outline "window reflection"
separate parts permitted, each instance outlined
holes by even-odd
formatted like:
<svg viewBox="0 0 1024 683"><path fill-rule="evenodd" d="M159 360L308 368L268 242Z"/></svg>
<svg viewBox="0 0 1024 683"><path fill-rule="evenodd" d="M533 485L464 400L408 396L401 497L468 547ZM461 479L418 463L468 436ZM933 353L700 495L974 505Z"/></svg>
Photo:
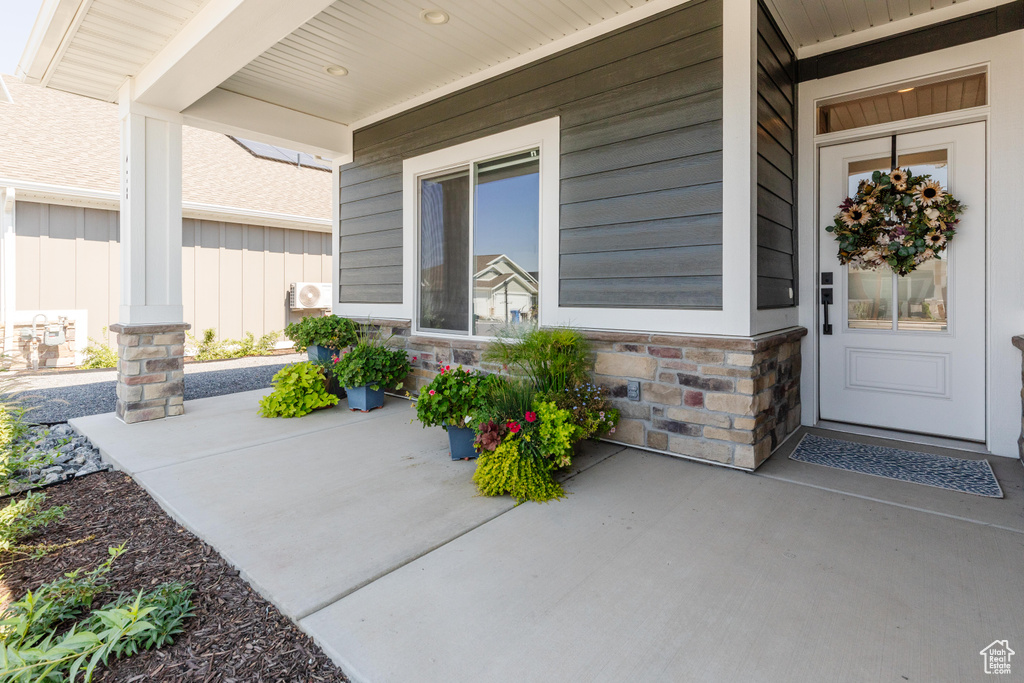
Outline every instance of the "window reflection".
<svg viewBox="0 0 1024 683"><path fill-rule="evenodd" d="M539 162L538 149L479 163L476 170L474 237L473 318L474 334L492 337L500 328L521 323L536 323L538 307L539 255Z"/></svg>

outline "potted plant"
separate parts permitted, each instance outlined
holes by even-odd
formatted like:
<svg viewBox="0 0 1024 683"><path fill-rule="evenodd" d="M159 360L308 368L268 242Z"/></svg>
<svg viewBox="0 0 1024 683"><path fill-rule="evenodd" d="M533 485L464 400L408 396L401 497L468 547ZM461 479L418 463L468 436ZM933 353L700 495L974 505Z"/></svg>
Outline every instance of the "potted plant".
<svg viewBox="0 0 1024 683"><path fill-rule="evenodd" d="M468 372L460 366L454 369L447 365L439 367L439 372L430 383L421 389L415 405L418 419L424 427L440 426L447 432L452 460L474 459L477 455L474 445L475 434L473 422L475 414L482 406L487 376L477 371Z"/></svg>
<svg viewBox="0 0 1024 683"><path fill-rule="evenodd" d="M334 359L333 370L338 382L345 390L348 397L350 410L359 410L365 412L383 406L385 389L393 388L398 390L410 370L409 360L404 350L388 348L390 337L383 339L378 335L364 332L358 336L357 342L351 349L345 350Z"/></svg>
<svg viewBox="0 0 1024 683"><path fill-rule="evenodd" d="M296 323L290 323L285 328L285 336L294 342L296 351L301 353L304 349L310 361L318 361L329 362L338 355L340 350L355 343L357 339L355 323L349 319L333 315L326 316L308 316Z"/></svg>

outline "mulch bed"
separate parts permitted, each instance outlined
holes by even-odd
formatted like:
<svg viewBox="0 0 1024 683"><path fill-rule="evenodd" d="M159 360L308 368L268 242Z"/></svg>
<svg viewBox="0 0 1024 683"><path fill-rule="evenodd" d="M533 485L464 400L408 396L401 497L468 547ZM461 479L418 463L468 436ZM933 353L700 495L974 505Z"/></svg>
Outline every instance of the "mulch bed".
<svg viewBox="0 0 1024 683"><path fill-rule="evenodd" d="M185 681L220 682L307 681L342 682L348 679L315 644L273 606L262 598L209 546L178 525L129 477L117 472L96 474L45 489L48 505L69 505L68 514L29 542L55 544L95 535L95 539L40 558L18 562L4 568L6 576L0 583L0 606L77 567L94 568L108 557L107 548L126 542L126 550L107 577L115 592L134 592L169 580L191 581L194 587L193 604L195 616L185 622L185 630L172 645L111 663L94 680L127 683ZM101 594L92 606L100 607L114 596ZM0 555L0 563L6 564L13 558Z"/></svg>

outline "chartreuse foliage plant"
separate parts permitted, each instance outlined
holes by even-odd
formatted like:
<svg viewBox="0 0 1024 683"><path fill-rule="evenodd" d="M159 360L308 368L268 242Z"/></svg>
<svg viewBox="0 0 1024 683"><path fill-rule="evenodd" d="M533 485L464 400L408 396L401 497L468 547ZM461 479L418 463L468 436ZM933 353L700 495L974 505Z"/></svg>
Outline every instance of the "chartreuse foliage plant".
<svg viewBox="0 0 1024 683"><path fill-rule="evenodd" d="M472 428L474 417L483 406L489 377L476 371L468 372L460 366L454 369L443 365L430 384L421 389L415 405L418 419L424 427L433 426L442 426L447 432L448 426Z"/></svg>
<svg viewBox="0 0 1024 683"><path fill-rule="evenodd" d="M333 370L340 385L346 389L366 386L373 390L384 390L399 389L410 371L409 361L405 350L389 347L391 337L384 338L376 331L364 326L360 332L355 346L334 359Z"/></svg>
<svg viewBox="0 0 1024 683"><path fill-rule="evenodd" d="M340 399L327 391L325 370L322 366L309 362L301 362L283 368L275 374L272 380L274 391L260 400L260 414L264 417L301 417L317 409L337 404Z"/></svg>
<svg viewBox="0 0 1024 683"><path fill-rule="evenodd" d="M191 588L185 583L164 583L145 593L140 590L134 597L124 595L73 624L90 605L97 594L110 588L102 580L125 548L121 547L109 549L109 559L88 573L76 570L11 604L0 616L0 683L46 683L91 681L97 667L108 662L111 656L118 658L173 642L173 636L183 631L183 621L191 615Z"/></svg>
<svg viewBox="0 0 1024 683"><path fill-rule="evenodd" d="M482 493L489 495L511 495L521 502L525 500L546 501L565 495L562 488L553 478L553 471L571 465L574 445L583 439L599 437L614 430L619 415L609 402L606 390L590 382L591 359L589 343L578 330L567 328L547 328L515 327L502 332L495 343L483 354L485 360L501 364L508 375L494 378L485 390L483 405L477 413L475 446L480 454L474 479Z"/></svg>
<svg viewBox="0 0 1024 683"><path fill-rule="evenodd" d="M478 459L474 480L483 495L512 495L519 503L528 500L542 502L562 497L565 491L552 477L552 470L571 464L573 437L577 427L571 422L571 414L546 401L534 401L533 410L525 411L519 419L489 420L478 426L476 443L481 453Z"/></svg>
<svg viewBox="0 0 1024 683"><path fill-rule="evenodd" d="M552 478L550 470L550 462L521 451L523 440L513 437L505 440L492 452L485 452L478 457L477 464L473 479L481 493L489 496L510 495L520 503L527 501L544 502L563 497L565 493L561 485Z"/></svg>
<svg viewBox="0 0 1024 683"><path fill-rule="evenodd" d="M333 315L325 316L308 316L296 323L291 323L286 326L284 332L286 337L295 343L295 351L302 352L314 345L338 350L356 343L357 339L357 326L351 319Z"/></svg>

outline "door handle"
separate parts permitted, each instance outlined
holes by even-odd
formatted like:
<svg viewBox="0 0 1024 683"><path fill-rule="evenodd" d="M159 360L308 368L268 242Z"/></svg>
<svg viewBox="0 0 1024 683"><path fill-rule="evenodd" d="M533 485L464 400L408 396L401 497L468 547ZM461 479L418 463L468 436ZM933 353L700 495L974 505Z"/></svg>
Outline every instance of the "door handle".
<svg viewBox="0 0 1024 683"><path fill-rule="evenodd" d="M822 335L832 335L832 326L829 320L829 306L833 304L833 288L829 287L821 288L821 302L823 306L823 318Z"/></svg>

